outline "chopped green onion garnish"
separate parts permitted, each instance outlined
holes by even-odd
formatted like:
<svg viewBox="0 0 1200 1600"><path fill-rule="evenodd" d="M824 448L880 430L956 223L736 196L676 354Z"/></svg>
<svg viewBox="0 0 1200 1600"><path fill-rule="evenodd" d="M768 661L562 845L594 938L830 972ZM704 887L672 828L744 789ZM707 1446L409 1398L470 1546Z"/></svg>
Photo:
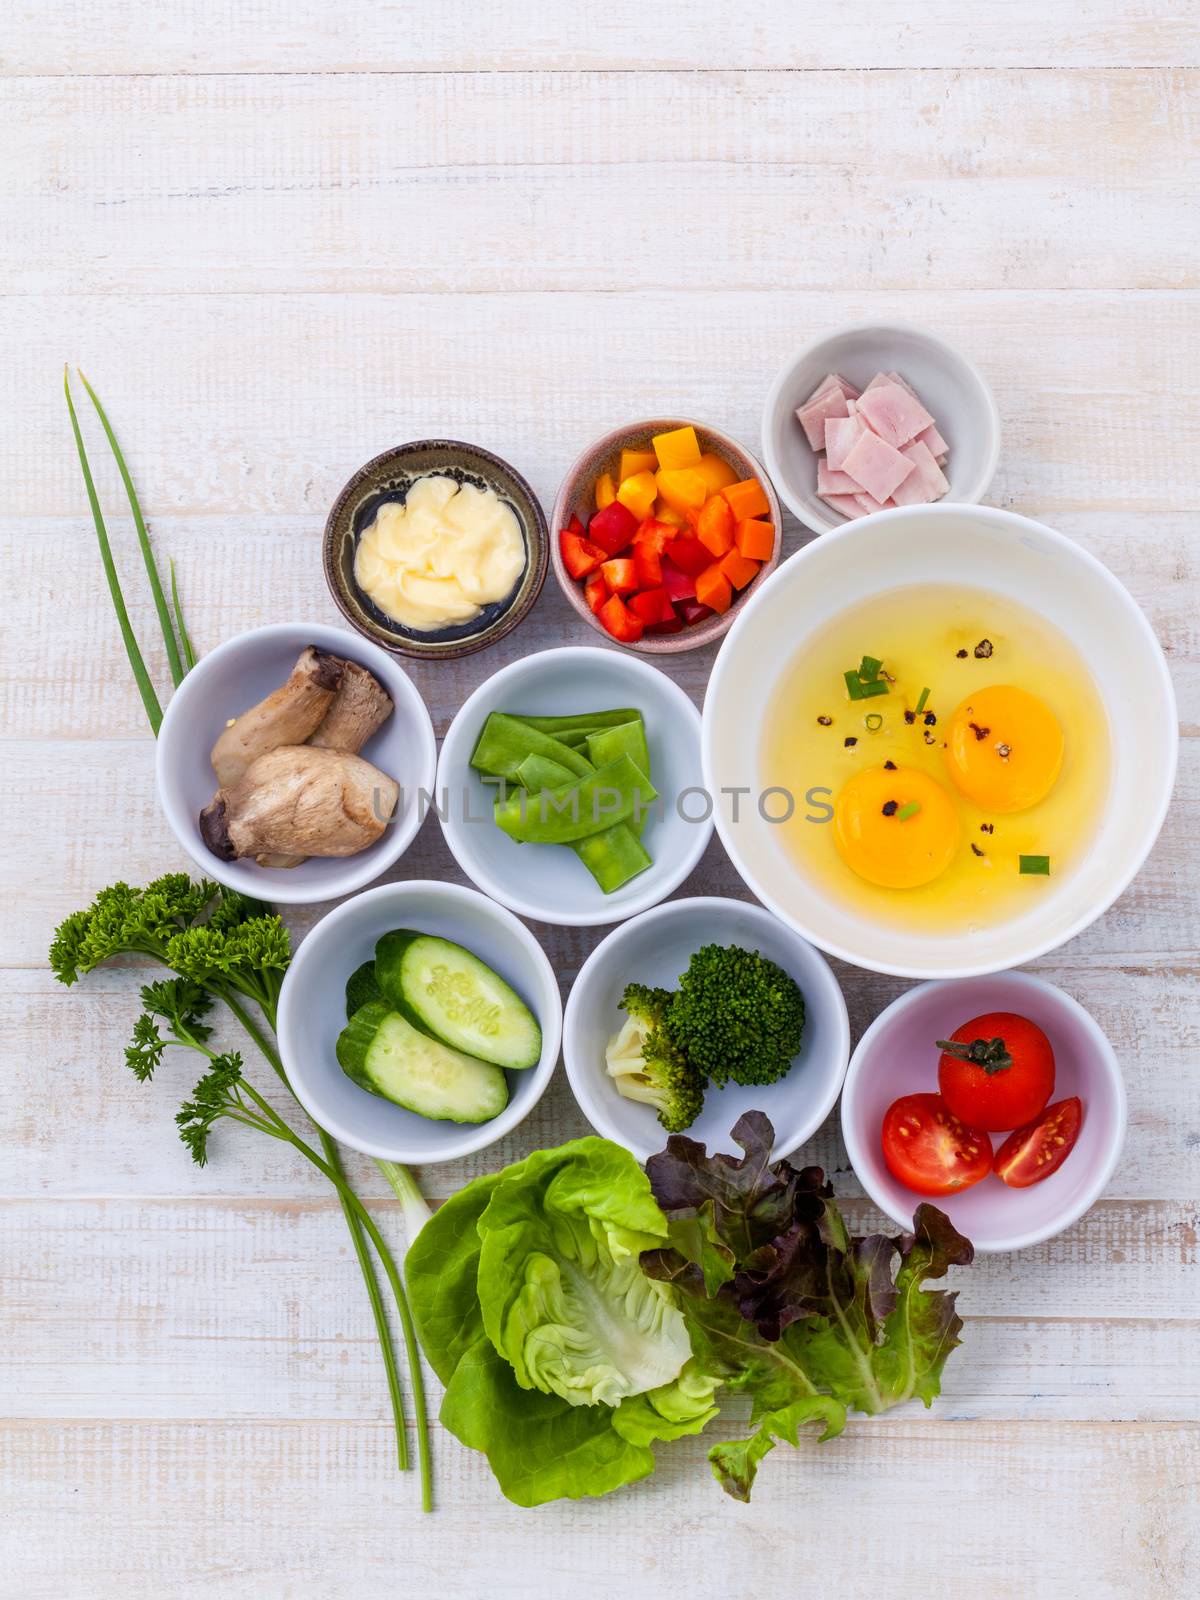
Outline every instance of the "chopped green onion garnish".
<svg viewBox="0 0 1200 1600"><path fill-rule="evenodd" d="M915 709L916 713L919 714L924 711L926 705L931 691L928 687L923 688Z"/></svg>
<svg viewBox="0 0 1200 1600"><path fill-rule="evenodd" d="M877 713L868 713L865 718L865 725L868 731L873 732L877 732L882 728L883 722L883 718L881 714Z"/></svg>
<svg viewBox="0 0 1200 1600"><path fill-rule="evenodd" d="M889 692L887 681L877 678L863 681L856 669L849 669L843 674L848 694L852 701L885 695Z"/></svg>
<svg viewBox="0 0 1200 1600"><path fill-rule="evenodd" d="M1019 874L1024 875L1050 876L1050 857L1046 855L1019 855Z"/></svg>
<svg viewBox="0 0 1200 1600"><path fill-rule="evenodd" d="M858 669L858 676L864 682L870 682L877 678L882 666L882 660L864 654Z"/></svg>
<svg viewBox="0 0 1200 1600"><path fill-rule="evenodd" d="M908 802L900 808L896 815L898 821L903 821L919 813L921 809L920 803L914 800Z"/></svg>

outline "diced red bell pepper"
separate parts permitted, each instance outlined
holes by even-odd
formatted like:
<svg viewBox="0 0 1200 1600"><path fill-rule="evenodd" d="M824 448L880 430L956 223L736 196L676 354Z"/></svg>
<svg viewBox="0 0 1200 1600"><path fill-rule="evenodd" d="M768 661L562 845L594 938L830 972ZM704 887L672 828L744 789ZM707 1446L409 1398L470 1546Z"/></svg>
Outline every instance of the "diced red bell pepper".
<svg viewBox="0 0 1200 1600"><path fill-rule="evenodd" d="M664 555L661 561L662 575L662 583L673 602L693 599L695 595L695 581L694 576L683 571Z"/></svg>
<svg viewBox="0 0 1200 1600"><path fill-rule="evenodd" d="M572 515L566 531L569 531L582 536L586 533L585 527L577 513Z"/></svg>
<svg viewBox="0 0 1200 1600"><path fill-rule="evenodd" d="M609 597L609 591L602 572L595 572L587 580L584 586L585 599L592 613L598 615L603 606Z"/></svg>
<svg viewBox="0 0 1200 1600"><path fill-rule="evenodd" d="M655 635L667 635L682 632L684 625L677 615L673 615L670 620L651 626L648 631Z"/></svg>
<svg viewBox="0 0 1200 1600"><path fill-rule="evenodd" d="M667 542L664 554L682 571L694 577L711 565L713 559L711 553L693 536L682 536Z"/></svg>
<svg viewBox="0 0 1200 1600"><path fill-rule="evenodd" d="M598 613L600 622L613 638L622 643L634 643L641 639L644 629L644 624L640 618L630 611L621 598L613 594Z"/></svg>
<svg viewBox="0 0 1200 1600"><path fill-rule="evenodd" d="M652 590L662 585L662 558L650 542L644 542L640 538L635 541L633 548L633 559L637 580L637 588L644 590Z"/></svg>
<svg viewBox="0 0 1200 1600"><path fill-rule="evenodd" d="M587 534L590 541L600 547L610 557L616 556L631 543L638 526L637 520L625 505L615 499L611 504L594 513L588 525Z"/></svg>
<svg viewBox="0 0 1200 1600"><path fill-rule="evenodd" d="M646 545L661 555L668 540L675 536L676 529L652 516L648 516L639 524L634 539L635 545Z"/></svg>
<svg viewBox="0 0 1200 1600"><path fill-rule="evenodd" d="M686 626L692 626L714 614L711 608L695 600L685 600L680 603L678 610Z"/></svg>
<svg viewBox="0 0 1200 1600"><path fill-rule="evenodd" d="M600 570L609 589L614 595L629 594L639 587L635 562L632 557L620 557L605 561Z"/></svg>
<svg viewBox="0 0 1200 1600"><path fill-rule="evenodd" d="M634 594L629 602L629 606L642 621L648 625L654 625L674 620L675 616L674 608L665 588L660 587Z"/></svg>
<svg viewBox="0 0 1200 1600"><path fill-rule="evenodd" d="M589 541L586 537L568 528L560 532L560 549L564 565L572 578L583 579L598 569L607 558L605 551Z"/></svg>

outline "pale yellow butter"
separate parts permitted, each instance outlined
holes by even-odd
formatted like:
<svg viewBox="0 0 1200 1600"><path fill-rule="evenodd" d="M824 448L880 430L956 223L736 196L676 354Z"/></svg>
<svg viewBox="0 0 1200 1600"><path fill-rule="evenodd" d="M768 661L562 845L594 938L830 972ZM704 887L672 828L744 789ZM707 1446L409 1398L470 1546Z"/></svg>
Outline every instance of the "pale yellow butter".
<svg viewBox="0 0 1200 1600"><path fill-rule="evenodd" d="M440 474L416 480L404 503L384 502L360 537L355 559L355 581L378 607L402 626L419 631L431 631L474 620L485 606L508 597L519 579L525 564L525 547L520 525L512 509L490 489L481 490Z"/></svg>

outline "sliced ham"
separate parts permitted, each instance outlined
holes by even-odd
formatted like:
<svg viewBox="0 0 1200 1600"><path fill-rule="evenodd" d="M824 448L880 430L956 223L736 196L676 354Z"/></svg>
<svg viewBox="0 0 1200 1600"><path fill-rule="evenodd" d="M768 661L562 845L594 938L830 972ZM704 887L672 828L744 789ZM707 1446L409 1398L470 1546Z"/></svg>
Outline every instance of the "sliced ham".
<svg viewBox="0 0 1200 1600"><path fill-rule="evenodd" d="M856 479L844 471L831 469L825 461L818 461L817 494L823 497L830 494L839 495L853 495L861 492L862 486Z"/></svg>
<svg viewBox="0 0 1200 1600"><path fill-rule="evenodd" d="M853 497L860 509L860 513L864 515L871 514L884 509L895 502L890 500L883 502L877 500L869 494L862 493Z"/></svg>
<svg viewBox="0 0 1200 1600"><path fill-rule="evenodd" d="M949 446L939 432L935 424L932 424L921 433L917 435L917 439L922 443L938 461L944 460L948 455Z"/></svg>
<svg viewBox="0 0 1200 1600"><path fill-rule="evenodd" d="M848 414L846 397L838 387L830 386L796 413L811 448L816 452L824 450L824 422L829 417L845 418Z"/></svg>
<svg viewBox="0 0 1200 1600"><path fill-rule="evenodd" d="M853 519L867 514L858 501L858 496L825 495L821 496L832 509L848 519Z"/></svg>
<svg viewBox="0 0 1200 1600"><path fill-rule="evenodd" d="M888 381L864 392L857 403L857 414L863 416L871 428L883 441L897 450L933 424L934 420L915 397L899 385Z"/></svg>
<svg viewBox="0 0 1200 1600"><path fill-rule="evenodd" d="M843 376L837 373L829 373L823 380L804 403L804 407L811 405L817 398L831 388L838 388L848 400L857 399L859 391L852 386Z"/></svg>
<svg viewBox="0 0 1200 1600"><path fill-rule="evenodd" d="M847 418L827 418L824 425L824 437L827 467L834 472L842 472L846 454L866 428L865 422L852 412Z"/></svg>
<svg viewBox="0 0 1200 1600"><path fill-rule="evenodd" d="M945 495L949 487L948 481L926 445L918 439L912 441L904 447L901 453L911 464L912 472L893 492L895 503L900 506L932 503Z"/></svg>
<svg viewBox="0 0 1200 1600"><path fill-rule="evenodd" d="M880 503L886 502L897 488L914 470L914 463L875 433L864 431L844 459L842 470L856 480L863 490Z"/></svg>

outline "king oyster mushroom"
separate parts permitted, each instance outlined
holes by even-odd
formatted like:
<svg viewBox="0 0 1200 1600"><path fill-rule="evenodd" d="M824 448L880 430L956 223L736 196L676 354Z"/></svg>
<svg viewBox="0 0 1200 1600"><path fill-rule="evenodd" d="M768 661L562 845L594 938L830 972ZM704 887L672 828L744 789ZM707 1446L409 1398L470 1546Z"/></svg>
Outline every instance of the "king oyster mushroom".
<svg viewBox="0 0 1200 1600"><path fill-rule="evenodd" d="M211 751L211 761L222 789L237 783L258 758L280 746L300 746L316 731L329 710L343 678L345 664L338 657L310 645L301 654L286 682L257 704L232 720L219 736Z"/></svg>
<svg viewBox="0 0 1200 1600"><path fill-rule="evenodd" d="M353 661L344 661L341 682L323 719L307 742L314 747L326 748L356 755L392 713L394 702L372 674ZM257 858L261 866L275 868L290 868L301 864L306 856L296 854L280 855L263 854Z"/></svg>
<svg viewBox="0 0 1200 1600"><path fill-rule="evenodd" d="M251 856L310 856L343 857L358 853L379 839L398 802L399 789L394 780L358 756L307 745L284 745L267 752L252 763L234 783L222 786L198 817L201 834L212 853L227 861Z"/></svg>

